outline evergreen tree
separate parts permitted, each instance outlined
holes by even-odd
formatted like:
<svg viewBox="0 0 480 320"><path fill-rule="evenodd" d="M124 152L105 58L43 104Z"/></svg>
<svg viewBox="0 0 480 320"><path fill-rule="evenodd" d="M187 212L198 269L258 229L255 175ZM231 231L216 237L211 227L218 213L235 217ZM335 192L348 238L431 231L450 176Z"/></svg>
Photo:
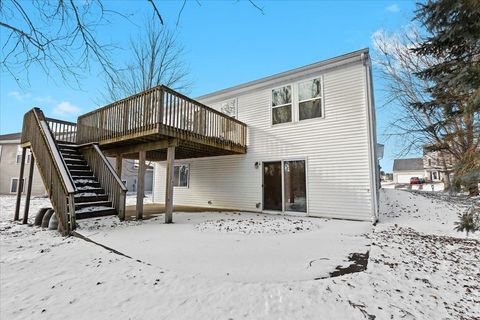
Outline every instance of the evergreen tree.
<svg viewBox="0 0 480 320"><path fill-rule="evenodd" d="M433 148L446 151L453 155L456 160L455 173L456 183L467 187L471 195L479 195L478 184L480 177L480 39L480 0L444 0L430 1L419 5L415 19L421 23L430 34L418 47L412 49L414 54L430 58L437 62L427 66L417 73L418 77L429 82L428 92L430 97L428 101L415 103L414 107L428 114L439 114L431 124L429 130L442 133Z"/></svg>

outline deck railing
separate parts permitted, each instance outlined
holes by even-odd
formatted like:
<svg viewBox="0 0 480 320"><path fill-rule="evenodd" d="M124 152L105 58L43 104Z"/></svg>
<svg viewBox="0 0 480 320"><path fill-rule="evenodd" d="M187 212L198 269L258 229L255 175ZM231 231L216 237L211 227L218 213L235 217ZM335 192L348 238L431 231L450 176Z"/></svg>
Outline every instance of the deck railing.
<svg viewBox="0 0 480 320"><path fill-rule="evenodd" d="M23 123L22 140L22 144L29 143L34 156L37 162L37 166L42 177L54 210L59 222L61 234L68 235L76 226L74 194L76 190L74 183L56 143L55 138L49 127L42 111L38 108L34 108L25 114Z"/></svg>
<svg viewBox="0 0 480 320"><path fill-rule="evenodd" d="M77 124L73 122L69 122L67 121L49 118L46 118L46 120L52 133L57 141L62 142L71 143L75 143L76 141L77 128Z"/></svg>
<svg viewBox="0 0 480 320"><path fill-rule="evenodd" d="M158 86L88 113L78 118L77 143L103 142L108 141L113 142L138 137L149 134L160 133L170 134L175 137L184 137L188 139L188 135L193 135L206 143L213 141L221 144L246 147L246 127L244 123L200 103L164 86Z"/></svg>
<svg viewBox="0 0 480 320"><path fill-rule="evenodd" d="M125 211L126 195L127 189L115 171L112 166L100 149L97 144L92 144L81 148L81 151L84 156L86 161L108 196L109 200L117 211L118 216L121 220L125 220Z"/></svg>

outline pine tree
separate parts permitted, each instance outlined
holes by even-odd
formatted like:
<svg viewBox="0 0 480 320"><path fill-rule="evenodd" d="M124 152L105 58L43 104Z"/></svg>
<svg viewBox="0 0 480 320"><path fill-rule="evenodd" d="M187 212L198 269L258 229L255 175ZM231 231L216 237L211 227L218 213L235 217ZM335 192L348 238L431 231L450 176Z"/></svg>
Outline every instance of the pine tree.
<svg viewBox="0 0 480 320"><path fill-rule="evenodd" d="M437 62L416 73L420 78L429 81L431 85L428 90L430 97L429 101L416 103L414 107L426 113L439 114L431 124L430 130L442 133L434 148L446 151L453 155L456 160L454 183L459 183L467 187L471 195L479 195L478 184L480 177L480 31L480 0L444 0L430 1L419 5L415 19L421 23L430 34L413 52L418 55L432 58Z"/></svg>

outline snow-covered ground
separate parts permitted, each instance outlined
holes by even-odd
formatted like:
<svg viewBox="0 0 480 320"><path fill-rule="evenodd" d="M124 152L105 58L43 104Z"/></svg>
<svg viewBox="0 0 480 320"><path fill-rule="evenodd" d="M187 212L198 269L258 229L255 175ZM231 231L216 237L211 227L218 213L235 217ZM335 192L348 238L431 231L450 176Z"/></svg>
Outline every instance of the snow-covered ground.
<svg viewBox="0 0 480 320"><path fill-rule="evenodd" d="M111 217L81 222L79 232L102 244L107 245L129 256L120 255L90 242L75 237L63 238L56 232L12 223L14 197L0 195L0 319L163 319L465 319L480 319L480 243L478 233L466 239L464 234L453 232L453 223L472 200L443 198L425 193L417 194L399 190L381 190L381 219L374 228L364 224L346 221L227 213L177 213L174 218L176 224L165 226L161 217L141 222L134 221L121 223ZM227 276L213 277L215 269L205 273L205 266L194 260L203 254L224 253L237 239L239 246L267 246L276 242L285 247L285 260L269 265L273 274L281 275L283 268L291 268L296 262L314 256L321 258L328 248L337 249L328 257L345 259L349 251L371 248L367 271L318 280L242 278L232 282ZM223 263L218 272L224 272L225 265L239 261L227 253L224 257L210 257ZM262 261L251 261L236 270L255 275L252 269ZM49 203L44 199L33 199L31 213ZM226 242L229 246L216 244L213 239ZM299 249L290 244L297 242L303 246ZM263 251L266 256L259 260L268 260L269 252ZM348 243L352 237L359 243ZM332 267L323 265L322 271Z"/></svg>

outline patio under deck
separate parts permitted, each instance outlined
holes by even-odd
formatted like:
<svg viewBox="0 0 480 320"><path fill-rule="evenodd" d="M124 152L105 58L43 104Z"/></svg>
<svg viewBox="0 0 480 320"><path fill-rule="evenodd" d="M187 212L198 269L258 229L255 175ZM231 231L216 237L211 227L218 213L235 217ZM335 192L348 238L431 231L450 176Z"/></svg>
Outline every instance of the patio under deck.
<svg viewBox="0 0 480 320"><path fill-rule="evenodd" d="M180 159L239 154L246 153L246 125L239 121L172 90L164 86L158 86L80 116L77 123L77 144L98 143L103 152L109 156L123 156L121 158L138 159L140 152L144 151L146 160L158 161L167 159L167 149L170 145L175 147L175 159Z"/></svg>
<svg viewBox="0 0 480 320"><path fill-rule="evenodd" d="M137 219L143 219L144 209L143 200L144 192L145 160L155 161L166 160L165 223L172 223L173 204L174 160L179 159L241 154L246 153L246 125L238 120L213 109L164 86L158 86L80 116L77 122L74 142L78 145L97 143L105 155L116 158L116 175L121 178L122 159L139 159L137 186L137 200L135 208Z"/></svg>

